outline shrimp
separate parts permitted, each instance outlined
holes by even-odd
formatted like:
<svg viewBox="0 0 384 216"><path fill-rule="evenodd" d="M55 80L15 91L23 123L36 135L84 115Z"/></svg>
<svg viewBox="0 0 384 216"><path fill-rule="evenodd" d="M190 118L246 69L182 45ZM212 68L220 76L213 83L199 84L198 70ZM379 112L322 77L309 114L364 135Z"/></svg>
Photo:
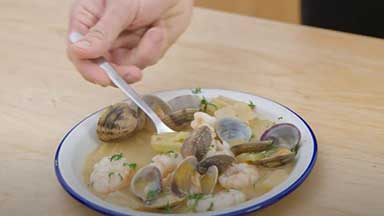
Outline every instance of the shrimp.
<svg viewBox="0 0 384 216"><path fill-rule="evenodd" d="M211 131L212 138L215 138L216 136L215 130L214 128L216 121L216 117L210 116L209 114L202 112L198 112L194 113L194 119L191 123L191 127L195 130L200 127L203 126L207 126Z"/></svg>
<svg viewBox="0 0 384 216"><path fill-rule="evenodd" d="M152 164L158 168L159 169L162 176L164 178L176 168L178 164L182 161L182 157L181 154L172 151L164 154L159 154L153 157L152 160Z"/></svg>
<svg viewBox="0 0 384 216"><path fill-rule="evenodd" d="M211 211L220 210L236 205L245 201L246 200L246 196L243 192L236 190L231 189L229 190L221 191L216 194L213 195L193 196L188 197L187 206L194 210L194 211L199 212Z"/></svg>
<svg viewBox="0 0 384 216"><path fill-rule="evenodd" d="M107 156L103 158L97 163L94 165L93 170L90 176L90 184L94 189L96 191L102 193L108 193L113 192L129 184L129 177L132 172L131 171L136 168L134 163L128 163L127 159L122 156L122 153L116 154L111 156Z"/></svg>
<svg viewBox="0 0 384 216"><path fill-rule="evenodd" d="M246 163L237 163L239 164L234 164L225 171L219 178L219 182L222 187L229 189L242 189L251 186L256 183L259 177L258 169L254 166Z"/></svg>

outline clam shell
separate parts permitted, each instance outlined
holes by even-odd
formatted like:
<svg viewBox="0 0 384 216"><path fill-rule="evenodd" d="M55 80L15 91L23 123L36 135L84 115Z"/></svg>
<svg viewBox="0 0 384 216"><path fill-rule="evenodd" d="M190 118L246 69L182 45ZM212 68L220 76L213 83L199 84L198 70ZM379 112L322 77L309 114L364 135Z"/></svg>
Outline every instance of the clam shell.
<svg viewBox="0 0 384 216"><path fill-rule="evenodd" d="M198 172L202 174L205 174L209 168L209 167L214 166L215 166L218 168L219 174L223 173L235 160L236 159L232 156L226 154L222 154L221 153L208 157L205 158L201 161L200 162L198 166Z"/></svg>
<svg viewBox="0 0 384 216"><path fill-rule="evenodd" d="M143 200L144 202L148 202L156 199L159 195L162 190L162 179L160 171L158 168L152 165L147 165L138 170L132 178L130 187L132 192L137 196Z"/></svg>
<svg viewBox="0 0 384 216"><path fill-rule="evenodd" d="M167 115L172 111L170 106L164 101L160 98L154 95L145 95L144 94L143 99L147 104L160 118L164 118Z"/></svg>
<svg viewBox="0 0 384 216"><path fill-rule="evenodd" d="M242 153L253 152L258 152L263 151L271 147L273 143L273 141L271 140L264 140L266 141L262 141L246 143L235 145L231 147L231 151L232 151L234 155L238 155Z"/></svg>
<svg viewBox="0 0 384 216"><path fill-rule="evenodd" d="M172 129L176 131L181 131L190 126L190 122L193 120L195 111L196 112L200 110L199 109L193 108L187 108L175 111L174 111L171 113L170 113L162 118L163 122Z"/></svg>
<svg viewBox="0 0 384 216"><path fill-rule="evenodd" d="M277 146L285 147L291 150L293 150L299 143L301 138L301 134L299 130L295 125L288 123L280 123L282 124L277 124L266 130L262 135L260 139L261 140L272 140L274 145L279 145Z"/></svg>
<svg viewBox="0 0 384 216"><path fill-rule="evenodd" d="M177 205L186 199L184 198L186 197L179 197L174 194L170 192L167 193L163 192L157 197L157 198L149 202L147 202L145 203L145 207L153 209L158 209L168 207L172 207Z"/></svg>
<svg viewBox="0 0 384 216"><path fill-rule="evenodd" d="M199 96L193 95L182 95L177 97L176 97L168 101L168 103L172 110L175 111L192 108L197 109L197 110L200 109L201 99Z"/></svg>
<svg viewBox="0 0 384 216"><path fill-rule="evenodd" d="M186 195L187 194L194 192L199 192L200 188L200 183L199 178L200 176L196 169L198 163L197 159L193 156L188 156L190 157L185 158L178 166L174 172L173 175L172 183L171 184L171 188L172 192L176 194L177 196L182 197Z"/></svg>
<svg viewBox="0 0 384 216"><path fill-rule="evenodd" d="M205 156L209 150L210 146L212 142L212 137L210 128L207 126L203 126L201 127L200 127L194 131L192 133L184 142L181 148L181 153L183 157L194 156L196 157L198 161L202 160Z"/></svg>
<svg viewBox="0 0 384 216"><path fill-rule="evenodd" d="M210 166L204 176L202 176L200 181L201 183L201 187L202 193L206 195L211 194L212 194L214 190L218 180L219 172L218 168L215 166Z"/></svg>
<svg viewBox="0 0 384 216"><path fill-rule="evenodd" d="M118 103L110 106L104 111L99 119L96 130L98 136L100 140L105 141L109 141L121 138L132 135L136 131L140 129L144 126L145 122L145 117L143 117L144 114L136 108L126 103Z"/></svg>
<svg viewBox="0 0 384 216"><path fill-rule="evenodd" d="M227 118L222 118L217 121L215 127L218 137L222 140L232 145L241 143L245 143L249 142L250 138L251 138L252 132L248 125L241 121L235 118L225 117Z"/></svg>
<svg viewBox="0 0 384 216"><path fill-rule="evenodd" d="M258 165L262 165L268 167L277 167L285 164L291 161L295 158L295 153L286 148L282 147L277 147L279 148L273 148L262 152L254 153L244 153L237 156L238 161L243 162L252 163Z"/></svg>

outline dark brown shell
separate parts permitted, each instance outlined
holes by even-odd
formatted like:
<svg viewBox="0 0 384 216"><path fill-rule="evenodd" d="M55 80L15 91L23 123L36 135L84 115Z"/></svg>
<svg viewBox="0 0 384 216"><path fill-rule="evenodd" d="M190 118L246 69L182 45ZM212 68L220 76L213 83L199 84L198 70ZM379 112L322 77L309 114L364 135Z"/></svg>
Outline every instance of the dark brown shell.
<svg viewBox="0 0 384 216"><path fill-rule="evenodd" d="M198 171L200 174L204 174L207 172L208 168L212 166L216 166L218 169L220 174L224 172L234 161L235 163L235 158L229 155L225 154L217 154L206 158L201 161L200 162L198 166Z"/></svg>
<svg viewBox="0 0 384 216"><path fill-rule="evenodd" d="M266 141L261 141L246 143L235 145L231 147L231 150L235 156L241 154L241 153L258 152L263 151L271 147L273 143L273 141L271 140L264 140Z"/></svg>
<svg viewBox="0 0 384 216"><path fill-rule="evenodd" d="M210 144L211 144L213 139L212 137L210 128L206 126L202 126L192 132L192 133L184 142L181 148L181 153L183 157L194 156L198 159L198 161L202 160L205 156L209 150Z"/></svg>
<svg viewBox="0 0 384 216"><path fill-rule="evenodd" d="M194 113L198 111L199 111L199 109L193 108L186 108L184 109L178 110L171 113L170 113L162 118L162 121L168 126L172 129L176 131L181 131L185 129L190 126L190 122L194 119Z"/></svg>
<svg viewBox="0 0 384 216"><path fill-rule="evenodd" d="M145 95L144 94L143 99L147 104L161 119L163 118L170 113L171 113L171 109L169 105L164 101L160 98L154 95Z"/></svg>
<svg viewBox="0 0 384 216"><path fill-rule="evenodd" d="M136 131L140 129L144 126L145 122L145 114L137 109L133 109L129 104L125 103L119 103L110 106L105 110L99 119L96 131L98 136L100 140L105 141L109 141L129 136L133 134Z"/></svg>

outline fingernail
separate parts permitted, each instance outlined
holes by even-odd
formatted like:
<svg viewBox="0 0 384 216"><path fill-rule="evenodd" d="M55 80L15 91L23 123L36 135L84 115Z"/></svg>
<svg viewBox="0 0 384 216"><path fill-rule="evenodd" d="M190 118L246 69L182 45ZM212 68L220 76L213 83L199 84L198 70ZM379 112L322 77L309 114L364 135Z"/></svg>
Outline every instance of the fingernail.
<svg viewBox="0 0 384 216"><path fill-rule="evenodd" d="M75 47L76 46L80 48L87 48L91 46L90 42L86 41L87 40L82 40L82 41L75 43Z"/></svg>

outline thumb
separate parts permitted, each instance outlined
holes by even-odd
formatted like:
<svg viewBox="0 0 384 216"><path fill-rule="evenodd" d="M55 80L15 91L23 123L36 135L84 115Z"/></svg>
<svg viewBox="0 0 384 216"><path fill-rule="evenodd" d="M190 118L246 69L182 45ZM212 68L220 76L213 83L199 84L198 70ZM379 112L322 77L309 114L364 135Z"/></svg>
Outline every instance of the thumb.
<svg viewBox="0 0 384 216"><path fill-rule="evenodd" d="M84 38L77 42L72 44L70 48L77 57L81 59L92 59L97 58L106 54L112 45L115 40L124 29L134 20L138 7L134 5L127 5L123 8L119 2L120 1L107 1L104 13L94 26L90 28L88 32L85 34ZM128 2L137 2L135 1L125 1Z"/></svg>

